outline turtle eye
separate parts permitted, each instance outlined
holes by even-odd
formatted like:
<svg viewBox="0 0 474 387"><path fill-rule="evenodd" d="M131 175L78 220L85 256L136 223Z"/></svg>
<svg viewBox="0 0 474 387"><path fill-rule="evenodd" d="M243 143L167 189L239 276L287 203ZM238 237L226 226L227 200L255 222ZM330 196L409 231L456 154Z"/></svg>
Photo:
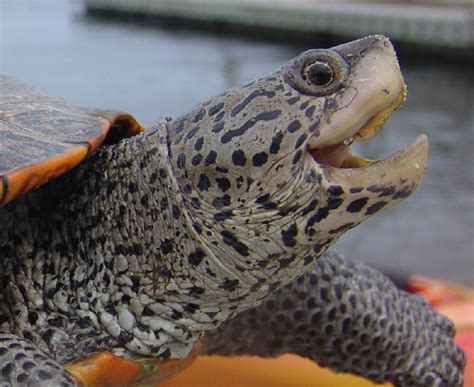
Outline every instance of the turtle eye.
<svg viewBox="0 0 474 387"><path fill-rule="evenodd" d="M328 63L320 61L315 61L317 62L307 64L305 68L303 68L302 76L306 81L310 82L314 85L320 87L327 87L334 80L334 76L333 71L331 67Z"/></svg>
<svg viewBox="0 0 474 387"><path fill-rule="evenodd" d="M344 86L349 72L349 66L345 60L337 52L330 50L310 50L297 57L283 69L284 76L287 82L295 89L304 94L312 96L324 96L335 92Z"/></svg>

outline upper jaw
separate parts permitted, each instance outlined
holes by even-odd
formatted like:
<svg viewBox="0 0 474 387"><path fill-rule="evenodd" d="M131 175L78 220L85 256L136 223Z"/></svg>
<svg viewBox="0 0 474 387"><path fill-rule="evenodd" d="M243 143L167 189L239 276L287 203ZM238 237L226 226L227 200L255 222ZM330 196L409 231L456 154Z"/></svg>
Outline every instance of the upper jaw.
<svg viewBox="0 0 474 387"><path fill-rule="evenodd" d="M406 89L392 45L385 37L376 36L367 38L355 43L359 45L364 54L353 63L347 88L338 101L338 107L323 124L319 137L315 135L308 140L307 148L315 162L315 167L322 171L329 185L336 184L346 188L345 192L350 192L351 187L369 187L377 184L394 187L411 186L413 190L421 179L427 165L428 153L427 137L421 134L411 145L380 161L367 160L352 155L349 146L352 141L361 141L370 138L379 132L390 115L404 102ZM346 44L340 47L340 53L347 56L350 49Z"/></svg>
<svg viewBox="0 0 474 387"><path fill-rule="evenodd" d="M352 58L350 74L346 87L340 94L335 96L333 102L336 106L328 116L321 129L318 137L311 138L308 144L310 149L318 149L342 143L345 140L355 137L355 139L366 139L376 134L393 111L397 109L405 99L406 88L393 47L387 38L378 36L367 38L341 46L344 53L347 46L355 46L359 48L359 53Z"/></svg>

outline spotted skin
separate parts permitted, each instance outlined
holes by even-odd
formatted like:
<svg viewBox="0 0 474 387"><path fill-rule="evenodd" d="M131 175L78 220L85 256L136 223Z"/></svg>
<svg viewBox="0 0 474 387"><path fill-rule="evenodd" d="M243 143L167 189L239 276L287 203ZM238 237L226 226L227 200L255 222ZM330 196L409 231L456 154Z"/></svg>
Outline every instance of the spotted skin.
<svg viewBox="0 0 474 387"><path fill-rule="evenodd" d="M68 387L76 386L76 382L65 370L62 365L55 361L47 354L39 350L30 341L20 339L16 336L9 334L0 334L0 386L5 387L9 386Z"/></svg>
<svg viewBox="0 0 474 387"><path fill-rule="evenodd" d="M0 208L0 250L1 254L0 299L0 331L28 342L61 364L100 350L129 358L155 357L163 359L187 357L203 334L247 309L261 304L268 296L305 273L342 234L369 217L400 202L416 188L426 164L426 146L422 139L408 149L367 168L345 170L320 164L311 151L337 144L356 133L375 114L393 111L403 99L404 86L392 46L385 37L374 36L327 50L307 51L276 72L238 88L234 88L202 104L183 117L163 122L132 138L102 147L76 168ZM323 59L333 64L334 82L324 87L311 85L306 78L307 62ZM390 325L405 316L398 303L386 323ZM430 317L424 326L428 333L437 316L426 312ZM373 295L367 288L359 288L361 298ZM456 351L453 343L447 341L447 350ZM13 357L14 349L1 346ZM364 370L366 378L377 370ZM435 337L446 340L449 332ZM382 295L386 288L375 289Z"/></svg>
<svg viewBox="0 0 474 387"><path fill-rule="evenodd" d="M399 290L383 275L361 263L354 262L335 253L327 253L311 265L310 269L294 282L277 291L261 305L247 310L207 334L204 341L206 353L229 356L236 355L253 355L265 357L274 357L286 353L294 353L311 359L322 366L328 367L337 372L348 372L366 377L376 383L390 382L397 386L462 386L462 369L465 364L464 354L453 344L454 326L450 321L435 312L420 298Z"/></svg>

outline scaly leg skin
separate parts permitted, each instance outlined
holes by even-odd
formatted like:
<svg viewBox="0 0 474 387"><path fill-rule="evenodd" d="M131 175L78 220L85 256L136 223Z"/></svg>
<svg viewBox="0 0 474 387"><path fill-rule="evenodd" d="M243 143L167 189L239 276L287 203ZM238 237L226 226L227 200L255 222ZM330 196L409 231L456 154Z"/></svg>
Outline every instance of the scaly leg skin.
<svg viewBox="0 0 474 387"><path fill-rule="evenodd" d="M316 260L312 268L295 282L279 290L260 306L247 310L208 334L204 341L206 354L237 355L245 354L271 357L286 353L294 353L311 359L320 365L339 372L348 372L365 377L376 383L391 382L397 387L434 386L458 387L463 385L462 373L465 363L464 354L453 341L455 330L452 323L432 309L421 298L409 294L396 288L389 279L364 264L350 261L334 253L330 253Z"/></svg>
<svg viewBox="0 0 474 387"><path fill-rule="evenodd" d="M76 386L76 382L74 380L61 365L52 359L46 354L38 349L29 341L8 333L0 333L0 387L9 386L69 387Z"/></svg>

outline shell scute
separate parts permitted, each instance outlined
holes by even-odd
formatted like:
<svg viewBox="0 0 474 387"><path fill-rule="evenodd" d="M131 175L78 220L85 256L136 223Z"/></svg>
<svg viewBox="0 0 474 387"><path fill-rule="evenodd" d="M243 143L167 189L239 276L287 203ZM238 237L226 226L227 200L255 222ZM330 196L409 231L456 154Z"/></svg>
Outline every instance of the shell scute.
<svg viewBox="0 0 474 387"><path fill-rule="evenodd" d="M124 113L105 110L92 110L79 107L60 98L49 96L7 76L0 76L0 206L9 202L18 196L72 169L103 143L114 143L123 138L139 134L143 129L133 117Z"/></svg>

